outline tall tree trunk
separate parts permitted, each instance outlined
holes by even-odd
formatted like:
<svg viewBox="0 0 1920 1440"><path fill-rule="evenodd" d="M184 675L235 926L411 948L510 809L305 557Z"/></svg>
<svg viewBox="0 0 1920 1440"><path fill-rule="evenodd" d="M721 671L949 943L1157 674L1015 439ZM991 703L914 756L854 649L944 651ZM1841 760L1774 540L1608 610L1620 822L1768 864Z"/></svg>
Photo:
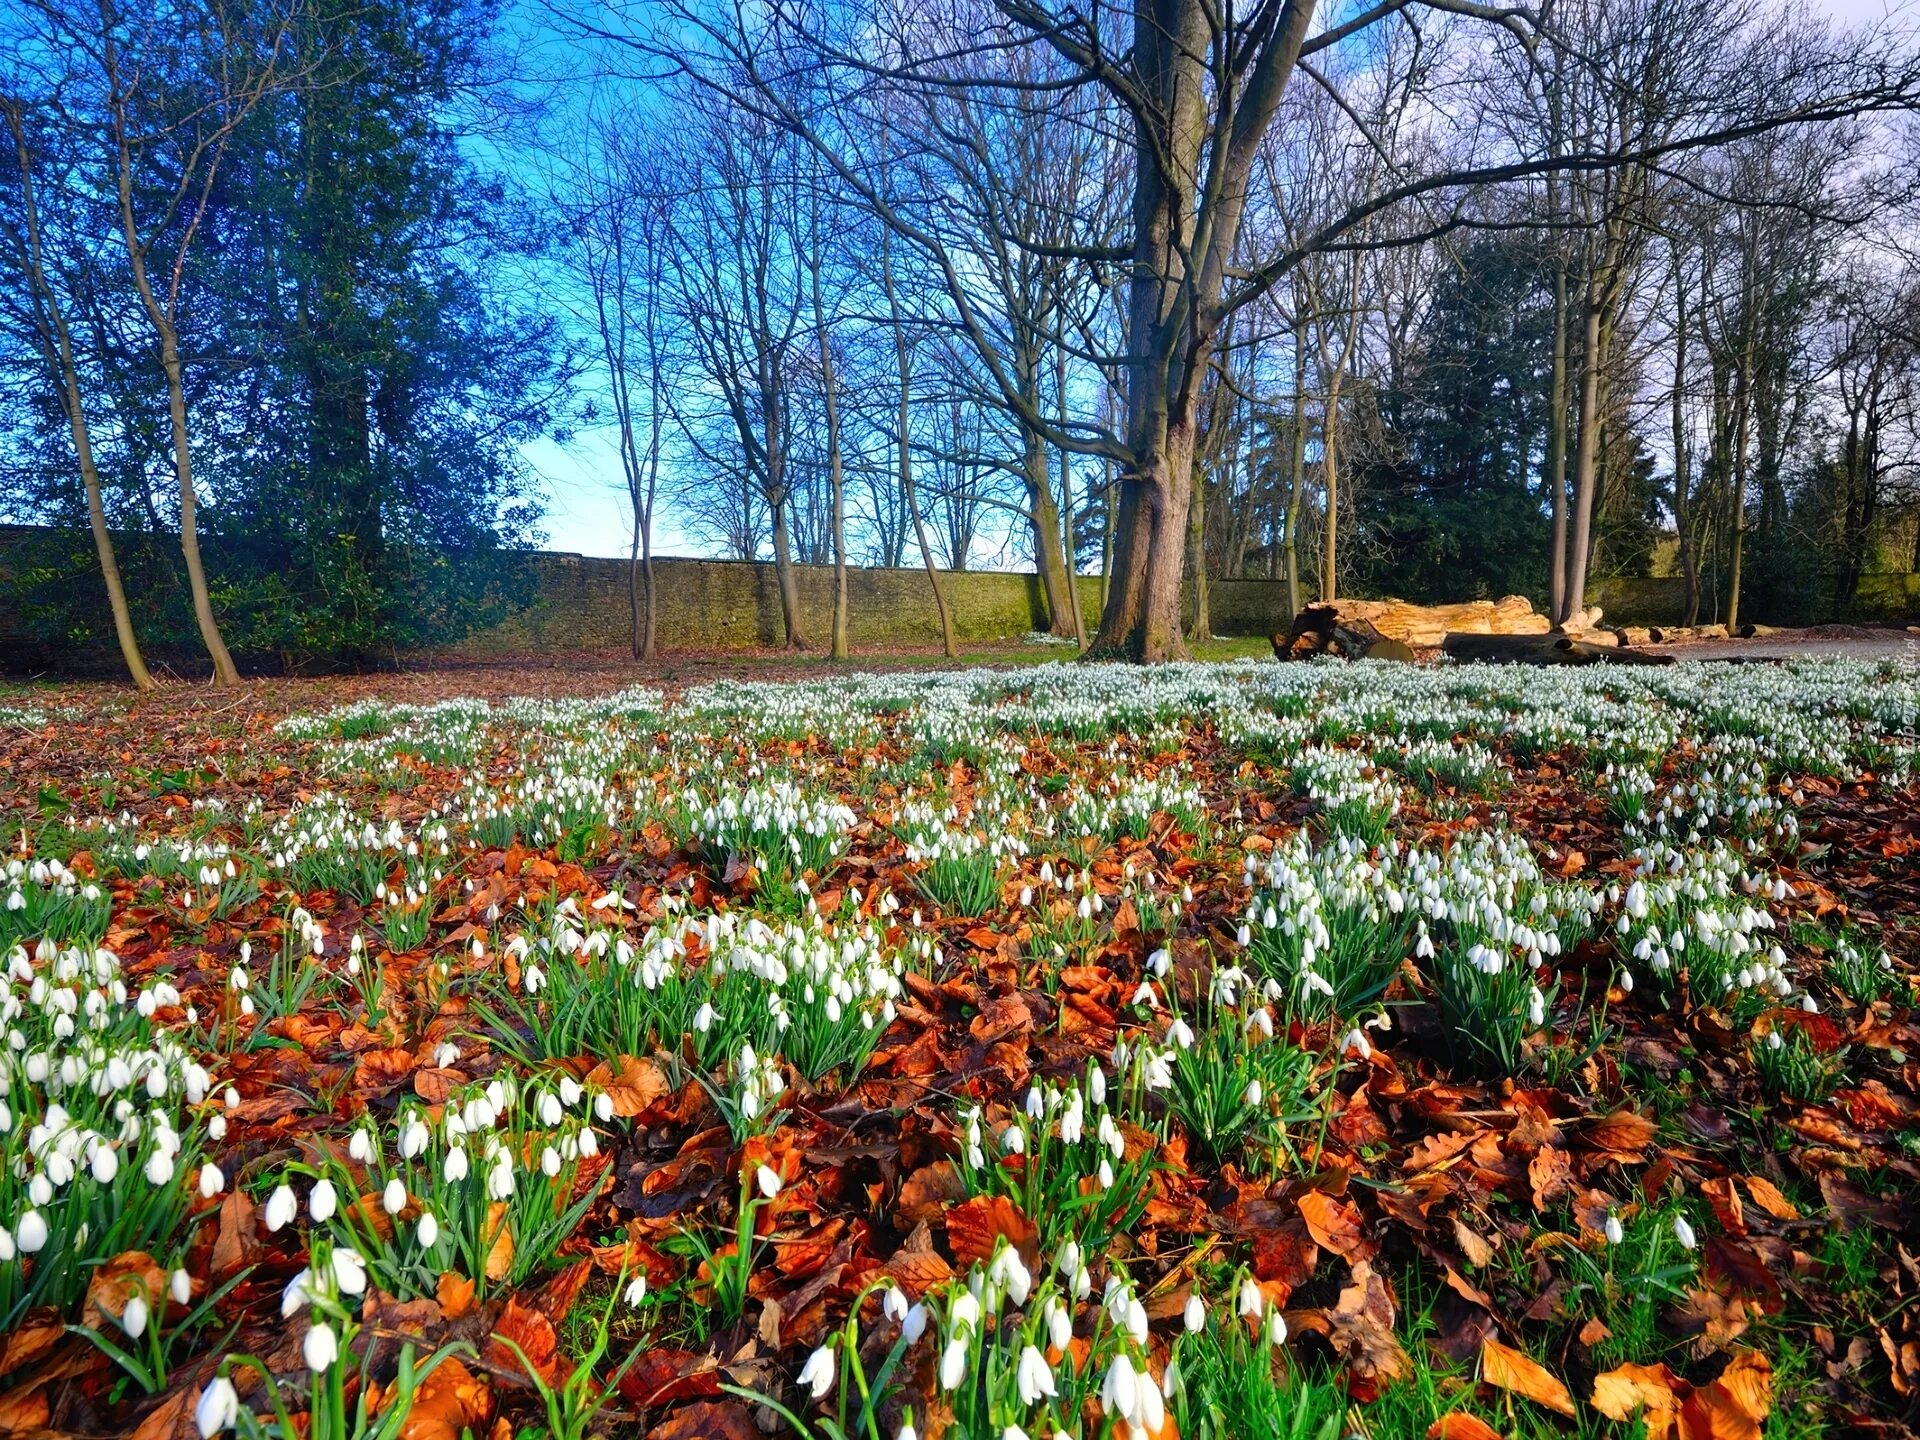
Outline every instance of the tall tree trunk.
<svg viewBox="0 0 1920 1440"><path fill-rule="evenodd" d="M910 518L938 616L945 657L956 658L958 653L951 612L926 534L925 524L915 494L909 441L910 423L911 368L904 329L901 320L890 260L890 232L883 227L881 238L881 273L893 334L898 380L897 430L899 475L903 500Z"/></svg>
<svg viewBox="0 0 1920 1440"><path fill-rule="evenodd" d="M1676 293L1675 356L1671 409L1671 423L1673 458L1673 499L1678 555L1683 581L1683 625L1696 624L1699 605L1699 582L1698 565L1691 534L1689 457L1684 412L1686 378L1687 314L1683 270L1676 255L1673 272Z"/></svg>
<svg viewBox="0 0 1920 1440"><path fill-rule="evenodd" d="M1568 527L1566 481L1568 322L1567 269L1564 255L1556 262L1554 280L1554 321L1549 402L1548 443L1545 480L1549 498L1551 521L1549 583L1549 614L1558 622L1569 610L1566 600Z"/></svg>
<svg viewBox="0 0 1920 1440"><path fill-rule="evenodd" d="M770 501L776 579L781 605L786 648L800 650L807 647L792 557L787 514L788 497L781 492L778 499Z"/></svg>
<svg viewBox="0 0 1920 1440"><path fill-rule="evenodd" d="M0 113L4 113L15 143L25 244L24 253L36 336L55 373L86 496L90 524L120 651L136 689L147 692L156 688L137 641L104 508L102 489L93 454L71 338L59 297L47 277L39 225L39 216L24 117L18 102L0 98Z"/></svg>
<svg viewBox="0 0 1920 1440"><path fill-rule="evenodd" d="M1337 598L1337 576L1339 497L1338 436L1339 387L1337 376L1329 389L1323 412L1322 426L1325 521L1322 540L1320 599L1329 604Z"/></svg>
<svg viewBox="0 0 1920 1440"><path fill-rule="evenodd" d="M1209 591L1206 558L1206 511L1205 476L1194 476L1192 496L1188 517L1189 567L1192 573L1194 593L1194 613L1187 632L1188 643L1211 639Z"/></svg>
<svg viewBox="0 0 1920 1440"><path fill-rule="evenodd" d="M1061 549L1059 517L1053 496L1048 454L1044 438L1036 431L1023 425L1022 480L1026 493L1032 545L1046 608L1045 628L1048 633L1063 638L1074 638L1076 634L1071 597Z"/></svg>
<svg viewBox="0 0 1920 1440"><path fill-rule="evenodd" d="M197 534L197 504L189 452L187 415L182 366L171 326L166 326L162 341L162 364L168 387L169 415L179 495L181 542L197 625L213 664L215 684L237 684L239 676L214 616Z"/></svg>
<svg viewBox="0 0 1920 1440"><path fill-rule="evenodd" d="M828 450L834 579L831 627L831 656L835 661L848 659L848 587L843 464L836 375L829 333L825 319L821 289L817 215L814 226L816 241L810 261L812 304L820 355Z"/></svg>
<svg viewBox="0 0 1920 1440"><path fill-rule="evenodd" d="M1070 451L1063 445L1059 449L1061 528L1063 543L1066 593L1074 638L1081 651L1086 649L1087 639L1078 586L1077 552L1074 531L1074 506ZM1063 422L1068 410L1067 383L1067 354L1065 346L1056 346L1056 388Z"/></svg>
<svg viewBox="0 0 1920 1440"><path fill-rule="evenodd" d="M1604 332L1597 278L1589 278L1584 308L1578 428L1574 469L1571 534L1560 610L1552 616L1555 624L1564 624L1583 605L1592 538L1592 522L1598 484L1599 433L1601 424L1600 380L1605 361Z"/></svg>
<svg viewBox="0 0 1920 1440"><path fill-rule="evenodd" d="M1739 625L1746 522L1746 487L1747 475L1750 377L1747 371L1747 357L1743 357L1736 381L1738 389L1734 407L1735 423L1731 477L1731 532L1726 623L1729 632L1736 632Z"/></svg>

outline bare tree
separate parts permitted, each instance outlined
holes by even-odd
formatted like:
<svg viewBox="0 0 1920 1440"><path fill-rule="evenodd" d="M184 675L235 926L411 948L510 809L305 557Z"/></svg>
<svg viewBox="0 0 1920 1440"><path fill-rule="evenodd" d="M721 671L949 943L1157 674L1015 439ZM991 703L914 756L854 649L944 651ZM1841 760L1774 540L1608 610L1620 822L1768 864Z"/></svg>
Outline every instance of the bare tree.
<svg viewBox="0 0 1920 1440"><path fill-rule="evenodd" d="M71 437L118 644L134 686L144 692L156 687L138 644L107 520L100 477L96 466L80 370L63 297L64 282L54 269L43 238L43 221L35 152L27 107L18 96L0 93L0 113L12 138L15 173L8 177L14 203L0 211L0 261L16 278L16 289L25 292L27 332L54 382ZM80 205L78 197L68 197L68 204Z"/></svg>

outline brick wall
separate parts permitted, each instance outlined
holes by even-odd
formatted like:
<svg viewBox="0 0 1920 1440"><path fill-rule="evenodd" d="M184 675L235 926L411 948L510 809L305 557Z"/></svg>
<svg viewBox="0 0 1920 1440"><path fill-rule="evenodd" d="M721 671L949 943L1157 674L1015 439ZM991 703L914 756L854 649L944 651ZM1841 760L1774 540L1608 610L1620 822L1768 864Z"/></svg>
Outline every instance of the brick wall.
<svg viewBox="0 0 1920 1440"><path fill-rule="evenodd" d="M627 562L566 554L540 553L527 558L537 577L537 600L499 625L474 633L444 653L474 657L624 646L631 636ZM660 559L654 563L659 590L657 632L663 648L748 649L776 644L781 636L780 604L773 565L761 562ZM849 573L849 640L855 650L938 646L941 636L931 589L923 569L850 569ZM941 572L958 639L966 644L1016 638L1038 627L1042 593L1037 576L1029 573ZM1269 634L1287 624L1285 585L1265 580L1214 581L1209 591L1213 629L1225 635ZM796 575L806 633L813 644L824 645L830 636L832 568L798 565ZM1098 577L1080 577L1078 594L1089 631L1097 624L1101 585Z"/></svg>
<svg viewBox="0 0 1920 1440"><path fill-rule="evenodd" d="M87 538L32 527L0 525L0 673L117 674L121 664ZM631 639L626 561L532 551L516 559L531 577L532 602L499 623L476 631L438 653L474 659L626 648ZM771 563L662 558L654 563L658 590L658 638L661 649L746 650L775 644L781 632L778 592ZM849 570L850 641L856 651L938 646L941 630L923 569L855 569ZM969 644L1016 639L1037 627L1041 593L1037 575L996 572L942 573L959 640ZM1213 581L1210 591L1213 630L1222 635L1268 634L1288 624L1285 584L1255 580ZM56 555L80 602L76 631L58 643L33 631L16 600L34 570ZM832 568L801 566L796 568L808 639L820 647L830 638ZM147 639L149 659L193 672L205 659L193 648L170 654ZM1101 588L1098 577L1081 577L1078 592L1090 633L1097 621ZM219 572L218 541L206 543L210 569Z"/></svg>

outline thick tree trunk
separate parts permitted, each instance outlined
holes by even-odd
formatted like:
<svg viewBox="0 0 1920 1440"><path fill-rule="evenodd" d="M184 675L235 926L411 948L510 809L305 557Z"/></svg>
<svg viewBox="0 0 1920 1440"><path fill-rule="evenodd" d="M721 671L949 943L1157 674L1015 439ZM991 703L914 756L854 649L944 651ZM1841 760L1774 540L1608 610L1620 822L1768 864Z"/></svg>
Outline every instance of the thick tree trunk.
<svg viewBox="0 0 1920 1440"><path fill-rule="evenodd" d="M1686 376L1686 332L1687 312L1683 272L1677 259L1673 271L1676 290L1675 353L1674 377L1671 399L1671 433L1673 453L1673 501L1679 562L1683 580L1683 615L1686 624L1695 624L1699 605L1698 565L1692 542L1690 508L1690 478L1684 408Z"/></svg>
<svg viewBox="0 0 1920 1440"><path fill-rule="evenodd" d="M181 543L196 622L213 664L215 684L237 684L239 675L214 617L197 534L197 505L189 453L187 418L182 369L170 325L162 338L162 363L168 387L170 425L179 493Z"/></svg>
<svg viewBox="0 0 1920 1440"><path fill-rule="evenodd" d="M1075 515L1070 451L1062 445L1057 452L1060 474L1060 506L1066 595L1073 636L1080 649L1085 651L1087 639L1077 583L1078 567L1074 527ZM1056 348L1056 387L1061 417L1066 417L1068 410L1066 349L1062 346Z"/></svg>
<svg viewBox="0 0 1920 1440"><path fill-rule="evenodd" d="M1320 597L1323 602L1333 600L1337 595L1338 528L1340 484L1338 458L1338 383L1329 392L1323 416L1322 429L1325 508L1320 577Z"/></svg>
<svg viewBox="0 0 1920 1440"><path fill-rule="evenodd" d="M1297 539L1304 502L1305 451L1306 441L1304 381L1305 347L1304 321L1296 321L1294 329L1294 385L1288 495L1284 515L1284 560L1290 612L1297 614L1301 610L1303 598L1301 588Z"/></svg>
<svg viewBox="0 0 1920 1440"><path fill-rule="evenodd" d="M1597 490L1600 429L1600 380L1605 361L1602 313L1594 282L1590 280L1584 310L1578 427L1575 461L1570 542L1566 557L1566 570L1560 605L1553 615L1557 623L1564 623L1574 611L1584 606L1584 592L1591 550L1592 522Z"/></svg>
<svg viewBox="0 0 1920 1440"><path fill-rule="evenodd" d="M1555 267L1554 288L1554 323L1549 402L1548 444L1545 477L1551 516L1549 583L1549 614L1557 618L1567 613L1566 589L1568 524L1566 482L1568 309L1566 265L1563 258Z"/></svg>
<svg viewBox="0 0 1920 1440"><path fill-rule="evenodd" d="M1188 643L1211 639L1209 593L1206 559L1206 504L1204 476L1195 476L1188 516L1188 566L1192 573L1194 597L1193 617L1187 631Z"/></svg>
<svg viewBox="0 0 1920 1440"><path fill-rule="evenodd" d="M783 494L771 504L774 557L777 584L781 605L786 648L800 650L808 647L794 572L787 518L787 497Z"/></svg>
<svg viewBox="0 0 1920 1440"><path fill-rule="evenodd" d="M1059 517L1052 491L1049 456L1044 438L1036 431L1023 426L1022 482L1026 493L1031 542L1046 611L1043 630L1060 638L1076 638L1076 633L1061 546Z"/></svg>
<svg viewBox="0 0 1920 1440"><path fill-rule="evenodd" d="M1180 628L1180 604L1186 545L1187 511L1191 493L1192 419L1190 414L1168 428L1163 444L1144 446L1134 474L1120 476L1114 581L1090 655L1146 663L1181 657L1185 653Z"/></svg>
<svg viewBox="0 0 1920 1440"><path fill-rule="evenodd" d="M1727 609L1724 623L1730 633L1737 633L1739 625L1746 519L1746 471L1748 452L1746 405L1743 380L1743 396L1736 404L1737 427L1734 439L1731 485L1731 534Z"/></svg>

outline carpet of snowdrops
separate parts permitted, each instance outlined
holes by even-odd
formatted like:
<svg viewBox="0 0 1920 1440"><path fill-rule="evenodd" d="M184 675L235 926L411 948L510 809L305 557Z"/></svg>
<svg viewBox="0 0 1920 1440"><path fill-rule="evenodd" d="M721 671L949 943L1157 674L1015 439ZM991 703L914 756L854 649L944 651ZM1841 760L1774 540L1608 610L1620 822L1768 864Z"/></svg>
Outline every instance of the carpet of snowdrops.
<svg viewBox="0 0 1920 1440"><path fill-rule="evenodd" d="M1909 1433L1920 1391L1920 1064L1911 1012L1920 930L1920 673L1908 662L1807 661L1618 671L1252 663L851 676L548 700L364 701L237 724L209 706L166 728L86 705L0 708L8 851L0 881L5 1046L0 1058L0 1429L158 1436L817 1436L834 1440L1587 1435L1710 1437Z"/></svg>

